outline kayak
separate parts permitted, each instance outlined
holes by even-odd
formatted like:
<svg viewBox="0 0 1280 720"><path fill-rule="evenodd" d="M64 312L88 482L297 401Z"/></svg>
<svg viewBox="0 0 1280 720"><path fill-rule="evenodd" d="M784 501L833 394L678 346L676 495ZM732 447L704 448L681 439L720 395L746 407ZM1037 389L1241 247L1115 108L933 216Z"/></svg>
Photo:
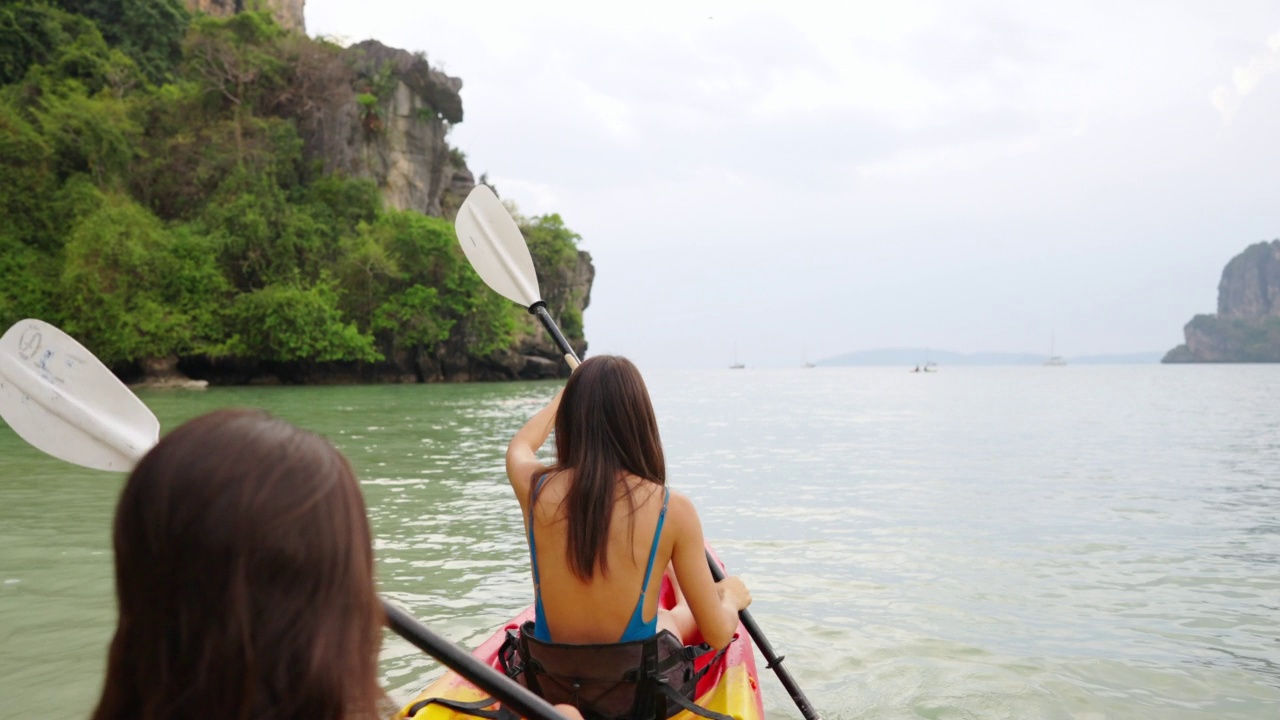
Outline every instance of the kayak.
<svg viewBox="0 0 1280 720"><path fill-rule="evenodd" d="M735 639L698 683L695 703L704 708L745 720L763 720L763 703L751 637L740 621ZM456 673L450 671L429 685L395 717L399 720L407 720L409 709L426 698L442 698L462 702L474 702L490 696ZM534 620L534 607L530 606L503 626L473 652L473 656L501 673L499 654L509 630L517 631L524 622ZM432 702L421 709L411 720L474 720L475 716L457 712ZM675 596L668 580L664 577L659 606L669 608L675 604ZM672 720L702 720L689 711L680 711ZM695 638L694 642L701 642L701 638Z"/></svg>

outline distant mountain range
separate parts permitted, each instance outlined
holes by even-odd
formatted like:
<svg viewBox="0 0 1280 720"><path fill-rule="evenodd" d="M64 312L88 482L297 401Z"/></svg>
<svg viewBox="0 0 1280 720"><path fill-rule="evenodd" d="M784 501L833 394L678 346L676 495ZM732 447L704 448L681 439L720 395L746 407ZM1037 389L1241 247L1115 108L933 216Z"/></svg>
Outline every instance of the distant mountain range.
<svg viewBox="0 0 1280 720"><path fill-rule="evenodd" d="M1046 354L1029 352L1013 353L987 352L983 353L962 353L930 348L887 348L853 352L820 360L816 363L821 366L909 366L922 365L927 362L953 366L1042 365L1048 358ZM1135 353L1075 356L1065 356L1067 365L1130 364L1159 363L1164 353L1155 351Z"/></svg>

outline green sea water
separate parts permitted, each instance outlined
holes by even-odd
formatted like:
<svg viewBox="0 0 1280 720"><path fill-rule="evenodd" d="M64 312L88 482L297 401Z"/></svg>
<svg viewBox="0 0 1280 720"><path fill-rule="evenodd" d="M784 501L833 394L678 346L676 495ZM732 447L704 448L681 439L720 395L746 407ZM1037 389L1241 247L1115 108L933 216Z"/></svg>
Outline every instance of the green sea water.
<svg viewBox="0 0 1280 720"><path fill-rule="evenodd" d="M827 718L1268 718L1280 716L1280 366L1118 367L945 368L927 375L882 368L646 372L666 446L671 482L697 503L708 536L732 572L742 574L756 597L752 611L816 707ZM262 407L331 438L357 465L373 522L381 590L444 636L471 648L532 599L519 512L502 472L506 439L558 386L545 383L225 389L139 393L168 429L210 408ZM46 458L0 426L0 718L84 717L96 700L114 614L109 532L122 476L83 470ZM382 659L384 684L396 700L407 699L441 669L398 638L388 636ZM769 716L799 717L780 685L762 669Z"/></svg>

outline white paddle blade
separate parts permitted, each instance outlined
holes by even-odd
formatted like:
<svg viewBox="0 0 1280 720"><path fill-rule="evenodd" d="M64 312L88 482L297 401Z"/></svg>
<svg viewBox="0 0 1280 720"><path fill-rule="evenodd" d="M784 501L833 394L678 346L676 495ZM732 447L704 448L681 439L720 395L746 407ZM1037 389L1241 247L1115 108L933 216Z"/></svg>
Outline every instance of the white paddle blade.
<svg viewBox="0 0 1280 720"><path fill-rule="evenodd" d="M459 210L455 223L456 231L463 250L470 263L484 282L497 293L526 307L532 306L541 300L535 269L524 238L512 217L489 187L478 184L470 193Z"/></svg>
<svg viewBox="0 0 1280 720"><path fill-rule="evenodd" d="M127 471L158 441L159 422L148 408L85 347L57 328L39 320L27 319L14 324L0 339L0 416L19 436L39 450L63 460L98 470Z"/></svg>

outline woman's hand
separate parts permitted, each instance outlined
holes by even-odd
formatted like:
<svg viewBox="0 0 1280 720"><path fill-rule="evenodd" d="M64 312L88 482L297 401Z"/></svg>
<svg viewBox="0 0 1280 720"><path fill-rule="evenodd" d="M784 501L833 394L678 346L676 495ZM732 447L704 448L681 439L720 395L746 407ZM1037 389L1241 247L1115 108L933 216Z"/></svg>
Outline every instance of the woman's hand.
<svg viewBox="0 0 1280 720"><path fill-rule="evenodd" d="M732 609L735 613L745 609L751 604L752 598L749 591L739 576L729 576L716 583L717 592L724 606Z"/></svg>

